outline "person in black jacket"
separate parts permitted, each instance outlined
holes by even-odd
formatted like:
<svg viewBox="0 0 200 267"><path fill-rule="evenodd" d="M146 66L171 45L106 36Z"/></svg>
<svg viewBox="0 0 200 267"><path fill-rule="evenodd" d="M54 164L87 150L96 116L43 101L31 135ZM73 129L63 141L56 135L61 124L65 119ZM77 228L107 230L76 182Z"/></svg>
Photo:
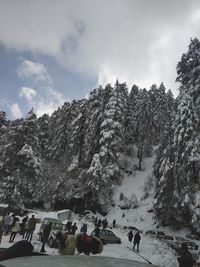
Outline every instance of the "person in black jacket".
<svg viewBox="0 0 200 267"><path fill-rule="evenodd" d="M127 235L130 242L132 242L133 237L133 233L131 229L130 231Z"/></svg>
<svg viewBox="0 0 200 267"><path fill-rule="evenodd" d="M194 266L196 262L193 258L191 254L188 249L188 247L186 243L182 243L182 244L181 248L177 248L174 246L170 246L177 251L180 256L177 258L178 264L179 262L179 267L192 267Z"/></svg>
<svg viewBox="0 0 200 267"><path fill-rule="evenodd" d="M76 225L76 223L74 223L71 227L71 234L74 235L75 235L77 229L78 229Z"/></svg>
<svg viewBox="0 0 200 267"><path fill-rule="evenodd" d="M20 235L22 235L22 239L24 237L25 231L25 225L28 220L28 216L27 216L22 219L22 223L20 225L21 230Z"/></svg>
<svg viewBox="0 0 200 267"><path fill-rule="evenodd" d="M98 226L98 224L94 230L95 234L95 237L98 237L99 239L100 235L100 230Z"/></svg>
<svg viewBox="0 0 200 267"><path fill-rule="evenodd" d="M41 239L42 243L42 246L40 252L46 252L45 249L45 244L48 240L51 230L52 226L52 223L48 223L44 228Z"/></svg>
<svg viewBox="0 0 200 267"><path fill-rule="evenodd" d="M133 245L133 249L135 249L136 244L137 246L137 252L139 252L139 246L141 238L140 233L139 235L139 231L138 230L134 237Z"/></svg>
<svg viewBox="0 0 200 267"><path fill-rule="evenodd" d="M87 232L87 225L85 224L84 223L80 230L80 232L84 233L85 235Z"/></svg>

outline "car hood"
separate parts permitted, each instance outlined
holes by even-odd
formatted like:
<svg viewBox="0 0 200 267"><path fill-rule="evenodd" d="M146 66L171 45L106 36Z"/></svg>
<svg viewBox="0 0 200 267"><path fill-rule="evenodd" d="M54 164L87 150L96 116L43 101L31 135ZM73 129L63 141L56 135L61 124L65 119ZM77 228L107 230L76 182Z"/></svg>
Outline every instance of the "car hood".
<svg viewBox="0 0 200 267"><path fill-rule="evenodd" d="M8 260L0 262L0 267L39 267L37 266L44 267L75 267L73 266L80 267L115 267L146 267L150 266L153 267L157 267L154 265L150 265L148 264L135 261L123 259L107 257L97 256L84 256L77 255L73 256L52 256L46 257L42 256L26 257L22 257Z"/></svg>

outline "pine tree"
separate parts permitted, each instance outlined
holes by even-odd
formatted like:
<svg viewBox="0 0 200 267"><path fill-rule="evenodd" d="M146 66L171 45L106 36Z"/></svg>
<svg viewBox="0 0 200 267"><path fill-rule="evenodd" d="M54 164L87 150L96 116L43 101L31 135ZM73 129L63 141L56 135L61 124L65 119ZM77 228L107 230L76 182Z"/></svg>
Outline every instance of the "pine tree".
<svg viewBox="0 0 200 267"><path fill-rule="evenodd" d="M16 187L14 188L18 195L20 195L22 204L23 203L29 204L37 200L41 197L40 192L43 185L42 178L42 163L40 159L39 147L38 140L38 132L37 119L35 114L31 110L25 119L14 122L9 129L7 136L6 135L7 142L1 151L1 156L2 160L1 165L0 176L5 186L2 186L1 193L1 199L4 200L7 193L6 188L12 187L12 185L16 180ZM9 182L11 184L9 187ZM6 179L8 180L6 183Z"/></svg>
<svg viewBox="0 0 200 267"><path fill-rule="evenodd" d="M18 170L16 170L16 171L12 173L12 175L5 177L2 180L0 194L0 198L2 203L4 203L8 204L10 208L15 208L13 209L19 208L23 208L24 206L23 199L21 195L21 188L20 183L21 183Z"/></svg>
<svg viewBox="0 0 200 267"><path fill-rule="evenodd" d="M65 154L68 154L67 143L69 139L70 129L71 131L70 124L72 119L71 116L71 105L69 102L65 102L63 106L53 113L50 119L49 124L49 152L48 157L56 161L57 164L60 164L61 169L64 164L69 164L69 162L66 162L67 156L66 158Z"/></svg>
<svg viewBox="0 0 200 267"><path fill-rule="evenodd" d="M137 121L135 118L136 108L137 98L139 91L139 89L137 85L133 85L127 100L127 112L125 122L126 140L126 142L127 146L132 145L136 142L137 138L137 132L136 134L137 125Z"/></svg>
<svg viewBox="0 0 200 267"><path fill-rule="evenodd" d="M104 101L103 116L100 131L99 149L99 153L94 154L92 162L90 167L88 171L89 178L88 184L92 191L94 196L97 195L97 202L101 205L107 205L111 198L112 194L113 186L120 182L121 179L119 163L123 153L124 143L125 123L125 119L124 117L126 108L126 104L128 93L127 89L126 84L120 84L117 80L114 90L109 83L105 88L104 95ZM107 186L105 191L105 185Z"/></svg>
<svg viewBox="0 0 200 267"><path fill-rule="evenodd" d="M164 169L161 177L158 182L158 187L157 202L155 206L157 211L158 217L162 214L162 218L170 219L183 224L195 227L199 218L200 218L198 210L199 200L199 183L200 161L200 146L199 129L200 129L198 105L200 96L199 92L200 82L199 68L200 64L200 44L198 40L194 38L191 42L187 53L183 55L181 60L178 64L177 70L178 74L177 81L181 82L180 90L180 94L178 98L178 102L177 113L173 127L174 129L173 141L171 147L173 147L174 154L169 166ZM169 208L168 212L161 208L166 206L166 198ZM191 210L196 210L195 215L192 214ZM170 174L166 172L170 169ZM171 198L166 196L170 194ZM168 216L169 211L170 209L170 216ZM165 188L170 188L167 190L163 189ZM165 160L167 162L167 156Z"/></svg>
<svg viewBox="0 0 200 267"><path fill-rule="evenodd" d="M137 100L136 101L134 118L136 127L135 132L135 137L136 143L138 146L138 158L139 160L138 165L138 169L141 170L141 166L144 154L145 155L150 156L152 152L152 146L153 142L152 138L153 118L152 107L152 103L149 95L146 89L142 89L144 90L140 90L137 96Z"/></svg>
<svg viewBox="0 0 200 267"><path fill-rule="evenodd" d="M38 118L37 122L39 129L38 141L39 141L40 152L43 159L46 159L47 157L48 152L49 148L49 121L50 119L48 114L44 114L44 115L39 118Z"/></svg>

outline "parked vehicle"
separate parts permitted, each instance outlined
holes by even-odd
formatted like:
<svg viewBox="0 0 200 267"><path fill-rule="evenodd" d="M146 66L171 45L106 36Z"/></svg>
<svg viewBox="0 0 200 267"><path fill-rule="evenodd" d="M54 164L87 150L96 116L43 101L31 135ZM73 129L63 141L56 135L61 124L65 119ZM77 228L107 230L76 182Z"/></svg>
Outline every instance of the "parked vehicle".
<svg viewBox="0 0 200 267"><path fill-rule="evenodd" d="M56 237L56 233L60 231L63 232L67 231L66 230L66 225L61 222L62 221L57 219L51 218L45 218L43 219L38 235L39 233L39 240L41 240L42 233L44 229L44 228L48 223L52 223L52 226L47 243L48 243L50 247L57 247Z"/></svg>
<svg viewBox="0 0 200 267"><path fill-rule="evenodd" d="M149 230L145 232L145 236L146 235L154 238L161 239L165 237L165 233L161 231L153 230Z"/></svg>
<svg viewBox="0 0 200 267"><path fill-rule="evenodd" d="M192 254L195 259L199 258L200 254L200 249L199 245L195 242L187 242L188 248L191 254Z"/></svg>
<svg viewBox="0 0 200 267"><path fill-rule="evenodd" d="M187 239L187 238L179 236L174 236L174 244L177 245L181 245L182 243L186 243L190 241L190 240Z"/></svg>
<svg viewBox="0 0 200 267"><path fill-rule="evenodd" d="M127 229L135 231L137 231L141 232L142 231L137 228L138 227L132 226L124 226L123 229Z"/></svg>
<svg viewBox="0 0 200 267"><path fill-rule="evenodd" d="M103 244L114 243L121 244L121 239L114 234L111 230L104 229L100 229L100 239L102 240ZM95 230L93 230L91 234L91 236L95 236Z"/></svg>
<svg viewBox="0 0 200 267"><path fill-rule="evenodd" d="M166 242L170 247L172 245L177 246L181 246L182 243L187 243L189 240L188 239L184 237L176 236L165 235L162 239L162 241Z"/></svg>
<svg viewBox="0 0 200 267"><path fill-rule="evenodd" d="M185 237L190 239L194 241L200 242L200 237L196 235L186 235Z"/></svg>
<svg viewBox="0 0 200 267"><path fill-rule="evenodd" d="M187 244L189 252L190 252L195 259L198 259L200 255L200 248L195 242L189 241L187 241L183 243L186 243ZM181 246L183 242L180 243L175 243L174 247L175 246L177 248L181 248Z"/></svg>
<svg viewBox="0 0 200 267"><path fill-rule="evenodd" d="M174 241L174 237L169 235L163 235L159 236L159 239L165 242L170 245L171 243L172 245Z"/></svg>
<svg viewBox="0 0 200 267"><path fill-rule="evenodd" d="M68 209L64 209L66 210L61 210L57 212L58 219L62 221L69 220L71 216L71 211Z"/></svg>

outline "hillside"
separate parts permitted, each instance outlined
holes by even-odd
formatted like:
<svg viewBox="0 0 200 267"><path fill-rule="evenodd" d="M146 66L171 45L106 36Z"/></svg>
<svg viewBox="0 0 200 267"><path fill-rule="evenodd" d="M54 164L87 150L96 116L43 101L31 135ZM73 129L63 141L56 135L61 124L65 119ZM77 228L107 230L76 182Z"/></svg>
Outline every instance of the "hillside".
<svg viewBox="0 0 200 267"><path fill-rule="evenodd" d="M121 238L123 244L108 244L104 246L104 249L100 256L104 256L115 257L145 262L143 259L128 249L127 246L132 247L132 244L128 241L127 234L130 229L124 229L124 226L134 226L143 231L140 247L140 254L153 263L153 264L164 267L173 267L177 266L176 256L173 250L163 243L155 239L145 236L144 232L150 229L155 229L156 225L153 218L155 214L147 212L147 211L152 208L152 204L153 198L151 194L144 200L140 199L144 195L143 191L143 187L147 179L151 174L152 168L153 156L145 159L143 163L144 171L137 171L131 175L125 174L123 182L115 191L114 199L117 206L110 208L109 214L106 217L109 223L109 227L112 228L112 222L115 217L117 224L116 229L112 229L115 234ZM80 229L82 223L87 223L89 235L94 228L94 225L91 221L94 216L103 219L104 217L99 214L94 214L90 212L85 217L81 217L73 213L72 220L77 223L78 229ZM118 205L120 205L119 197L122 192L128 199L133 193L137 198L138 207L125 210L121 209ZM55 217L57 216L55 212L47 212L35 211L35 216L41 219L45 217ZM9 245L7 236L3 236L1 247L8 247ZM54 255L58 254L57 250L46 248L49 254L53 253ZM40 226L38 223L34 238L35 242L38 238L37 232L39 231ZM172 232L170 229L161 229L165 231ZM18 235L16 241L21 239ZM39 248L36 244L35 249ZM175 232L173 233L180 234Z"/></svg>
<svg viewBox="0 0 200 267"><path fill-rule="evenodd" d="M8 121L5 112L0 120L0 202L7 203L12 207L16 207L16 197L18 207L40 208L59 209L67 207L79 213L88 208L106 215L112 202L113 190L119 186L123 180L124 176L130 172L134 173L134 165L136 164L138 170L143 169L143 158L152 155L153 146L160 143L165 124L171 116L175 107L175 100L171 92L167 90L162 82L160 86L152 85L149 91L142 89L135 85L128 89L126 83L119 83L117 80L114 86L107 84L103 89L102 85L91 91L87 98L70 102L66 102L49 116L45 114L38 118L32 109L22 120ZM138 157L137 163L131 162L136 153Z"/></svg>
<svg viewBox="0 0 200 267"><path fill-rule="evenodd" d="M127 240L127 234L129 231L128 229L124 229L124 226L134 226L139 229L143 232L141 241L141 245L140 252L143 256L154 264L165 267L166 266L174 267L177 266L177 254L169 247L165 243L150 237L144 235L147 230L155 230L158 224L155 219L155 214L152 212L147 212L153 208L153 190L149 192L149 196L143 200L144 192L144 188L147 181L149 181L149 177L151 177L152 169L152 164L154 160L154 157L150 157L143 160L144 170L142 171L137 171L131 175L125 175L122 185L117 188L114 198L116 202L116 206L111 210L107 216L108 221L112 222L113 219L116 219L118 227L115 231L117 235L121 236L123 241L121 247L114 245L106 245L102 255L109 256L113 256L122 258L133 259L140 261L144 261L141 258L130 251L126 247L127 245L132 246ZM121 192L125 197L130 198L133 193L136 197L138 202L138 207L130 209L124 210L119 207L120 203L119 199ZM173 235L182 236L189 232L189 229L183 229L178 231L169 227L160 227L158 229L163 231L167 234Z"/></svg>
<svg viewBox="0 0 200 267"><path fill-rule="evenodd" d="M110 211L107 217L111 220L115 218L119 222L120 220L123 226L134 226L140 229L151 227L154 224L153 215L154 214L146 212L151 209L152 209L153 193L154 188L150 187L149 190L149 195L147 199L143 199L144 195L144 189L145 185L149 180L152 175L152 165L155 157L150 157L145 159L143 163L144 167L144 171L135 171L131 174L124 174L124 178L122 184L117 188L115 192L114 199L116 204L115 208ZM121 192L125 198L129 199L133 198L133 208L129 209L122 209L118 206L123 206L124 200L120 201L120 196Z"/></svg>

